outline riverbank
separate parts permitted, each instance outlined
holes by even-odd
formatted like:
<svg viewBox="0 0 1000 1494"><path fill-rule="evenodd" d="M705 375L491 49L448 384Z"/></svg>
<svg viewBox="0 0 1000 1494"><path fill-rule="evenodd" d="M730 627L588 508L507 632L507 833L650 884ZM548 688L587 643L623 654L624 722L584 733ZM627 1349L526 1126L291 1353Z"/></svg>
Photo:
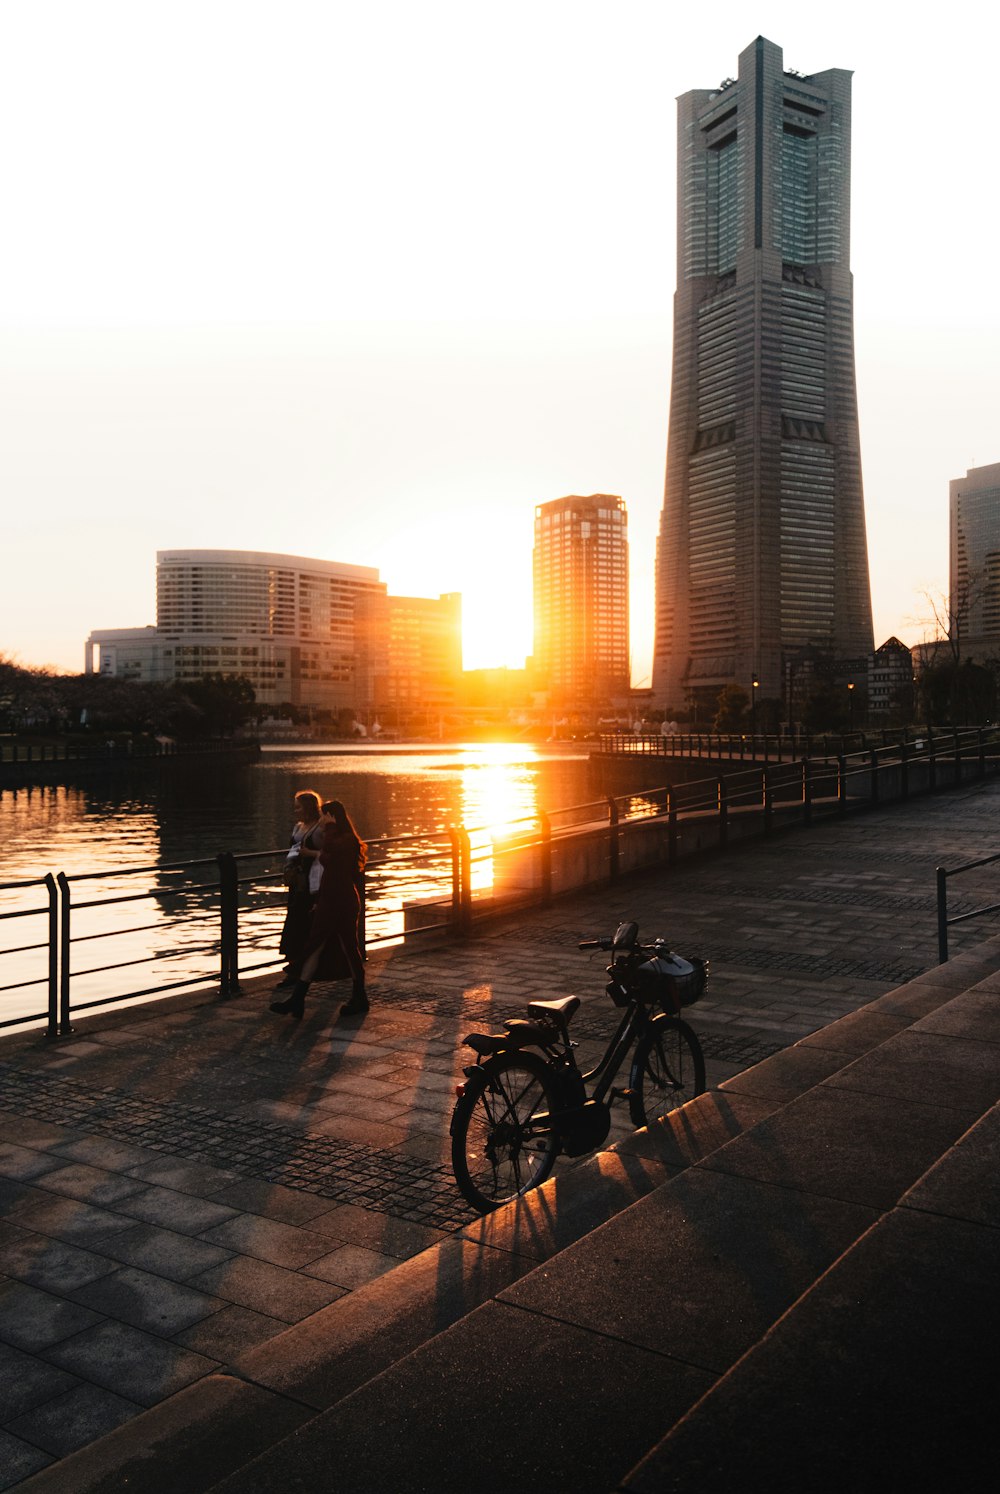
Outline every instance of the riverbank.
<svg viewBox="0 0 1000 1494"><path fill-rule="evenodd" d="M179 742L169 739L109 740L83 744L55 739L47 742L5 743L0 750L0 789L75 783L83 780L106 779L136 772L174 772L207 762L249 763L259 759L261 751L260 743L224 741Z"/></svg>

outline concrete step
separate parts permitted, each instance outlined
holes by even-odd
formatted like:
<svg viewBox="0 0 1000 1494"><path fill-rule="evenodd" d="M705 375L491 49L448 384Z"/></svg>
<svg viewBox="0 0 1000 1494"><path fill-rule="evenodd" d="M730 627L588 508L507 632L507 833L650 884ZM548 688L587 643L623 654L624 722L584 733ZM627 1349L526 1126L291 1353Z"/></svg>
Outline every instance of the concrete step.
<svg viewBox="0 0 1000 1494"><path fill-rule="evenodd" d="M676 1486L662 1481L669 1440L696 1432L717 1394L902 1209L916 1210L902 1201L1000 1098L1000 943L929 972L485 1218L241 1358L231 1374L214 1376L159 1405L21 1486L33 1494L95 1494L140 1485L148 1494L259 1494L331 1486L385 1490L639 1490Z"/></svg>

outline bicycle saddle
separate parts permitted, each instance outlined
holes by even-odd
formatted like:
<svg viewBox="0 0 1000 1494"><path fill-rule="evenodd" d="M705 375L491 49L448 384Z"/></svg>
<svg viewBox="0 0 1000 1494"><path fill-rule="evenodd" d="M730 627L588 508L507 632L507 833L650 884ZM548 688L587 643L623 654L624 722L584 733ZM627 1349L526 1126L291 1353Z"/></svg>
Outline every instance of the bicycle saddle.
<svg viewBox="0 0 1000 1494"><path fill-rule="evenodd" d="M529 1003L527 1009L530 1014L540 1017L553 1017L568 1021L580 1006L580 997L572 995L567 997L553 1000L537 1000Z"/></svg>

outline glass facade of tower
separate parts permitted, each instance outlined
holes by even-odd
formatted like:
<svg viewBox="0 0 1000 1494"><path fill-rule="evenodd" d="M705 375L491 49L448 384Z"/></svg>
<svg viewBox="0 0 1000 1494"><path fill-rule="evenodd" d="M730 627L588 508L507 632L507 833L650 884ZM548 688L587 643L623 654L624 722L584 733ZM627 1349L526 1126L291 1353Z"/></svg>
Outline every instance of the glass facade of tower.
<svg viewBox="0 0 1000 1494"><path fill-rule="evenodd" d="M693 697L711 700L725 684L760 682L763 695L781 696L786 660L805 649L851 658L872 652L872 630L853 355L853 291L849 264L850 74L839 69L806 78L784 70L780 48L760 37L740 56L739 75L714 90L687 93L678 102L678 271L666 485L657 558L657 608L653 687L663 704L681 708Z"/></svg>
<svg viewBox="0 0 1000 1494"><path fill-rule="evenodd" d="M621 497L600 494L587 497L569 496L538 506L535 513L533 564L534 612L534 670L540 686L565 705L588 705L623 695L629 689L629 594L627 514Z"/></svg>
<svg viewBox="0 0 1000 1494"><path fill-rule="evenodd" d="M952 481L950 485L950 612L966 643L1000 639L1000 467L999 463L969 470L964 478Z"/></svg>

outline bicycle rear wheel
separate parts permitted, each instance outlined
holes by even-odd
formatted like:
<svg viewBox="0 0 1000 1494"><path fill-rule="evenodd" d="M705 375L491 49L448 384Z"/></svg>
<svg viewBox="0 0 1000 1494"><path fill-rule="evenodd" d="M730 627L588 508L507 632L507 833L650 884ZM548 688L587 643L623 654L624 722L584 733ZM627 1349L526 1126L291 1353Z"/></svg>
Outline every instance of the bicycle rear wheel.
<svg viewBox="0 0 1000 1494"><path fill-rule="evenodd" d="M630 1076L630 1114L633 1124L638 1128L645 1126L703 1092L705 1088L705 1069L703 1053L696 1034L682 1019L661 1015L651 1020L649 1033L638 1044Z"/></svg>
<svg viewBox="0 0 1000 1494"><path fill-rule="evenodd" d="M486 1085L480 1089L473 1084L457 1101L451 1123L453 1171L461 1193L478 1211L485 1213L540 1185L551 1173L558 1150L557 1141L546 1119L558 1105L549 1067L533 1053L502 1053L485 1065Z"/></svg>

